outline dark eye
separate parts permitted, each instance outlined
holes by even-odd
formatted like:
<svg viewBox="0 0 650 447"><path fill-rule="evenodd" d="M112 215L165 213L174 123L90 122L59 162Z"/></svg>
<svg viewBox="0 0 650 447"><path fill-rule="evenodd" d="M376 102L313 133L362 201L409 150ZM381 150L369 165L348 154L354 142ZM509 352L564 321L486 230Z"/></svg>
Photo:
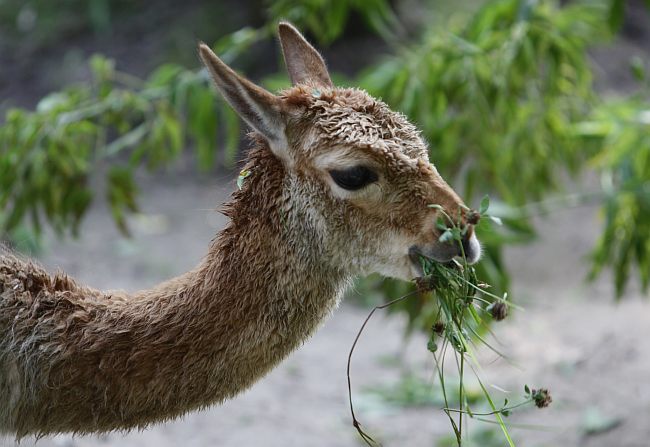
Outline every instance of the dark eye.
<svg viewBox="0 0 650 447"><path fill-rule="evenodd" d="M356 166L351 168L338 170L330 170L329 172L332 178L338 186L347 190L358 190L369 184L378 180L378 174L368 168L363 166Z"/></svg>

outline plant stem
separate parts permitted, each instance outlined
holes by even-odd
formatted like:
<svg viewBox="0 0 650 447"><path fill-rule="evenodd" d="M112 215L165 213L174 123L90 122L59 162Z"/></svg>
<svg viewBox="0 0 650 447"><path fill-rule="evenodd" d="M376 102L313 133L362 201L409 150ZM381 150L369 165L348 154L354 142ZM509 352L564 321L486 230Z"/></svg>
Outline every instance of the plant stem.
<svg viewBox="0 0 650 447"><path fill-rule="evenodd" d="M361 425L355 415L352 397L351 375L350 373L352 356L359 339L362 333L370 319L377 310L384 309L390 306L406 299L418 293L419 291L415 290L407 294L382 305L375 306L368 315L357 333L348 355L347 366L346 370L347 374L348 393L349 403L352 420L353 425L366 444L372 447L381 445L365 432L361 429Z"/></svg>

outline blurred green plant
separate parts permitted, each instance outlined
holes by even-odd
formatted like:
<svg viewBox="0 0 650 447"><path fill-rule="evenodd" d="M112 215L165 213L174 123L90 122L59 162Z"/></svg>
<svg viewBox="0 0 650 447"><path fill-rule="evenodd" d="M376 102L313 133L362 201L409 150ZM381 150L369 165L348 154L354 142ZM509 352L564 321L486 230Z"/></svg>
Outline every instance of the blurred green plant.
<svg viewBox="0 0 650 447"><path fill-rule="evenodd" d="M648 82L643 61L632 60L632 70L647 92L624 100L600 98L593 89L591 68L587 53L589 46L608 37L616 2L574 2L562 7L551 1L502 0L489 2L459 29L429 30L420 42L394 55L362 74L362 85L419 124L430 144L430 158L453 185L464 185L463 197L472 204L477 193L489 192L500 199L505 231L496 232L482 223L477 229L484 246L484 257L477 269L479 277L486 278L500 294L508 288L501 250L504 245L528 240L535 235L530 213L518 212L532 202L544 203L544 199L561 191L566 173L575 177L587 166L593 166L607 181L598 195L605 211L605 227L593 255L592 279L607 266L614 271L616 295L623 295L632 264L638 267L643 292L647 292L650 273L650 215L648 211L650 180L648 137ZM397 304L392 310L409 314L409 329L429 326L431 303L423 299ZM361 288L380 288L390 296L397 296L408 292L410 286L395 281L371 278L363 279Z"/></svg>
<svg viewBox="0 0 650 447"><path fill-rule="evenodd" d="M220 123L225 132L225 164L234 166L239 140L239 120L225 102L217 98L203 73L187 70L175 65L162 65L144 81L115 70L113 61L95 55L91 60L92 82L71 87L63 91L50 94L41 100L33 112L17 109L8 110L0 132L0 229L11 231L28 217L37 234L45 218L60 234L70 228L74 234L95 194L90 183L91 174L106 166L106 197L118 227L126 234L126 214L137 210L137 187L133 177L136 169L143 164L151 170L167 165L178 158L184 147L194 145L199 168L209 169L215 165L215 142Z"/></svg>
<svg viewBox="0 0 650 447"><path fill-rule="evenodd" d="M35 47L45 46L50 41L67 37L90 30L98 34L105 33L111 29L114 13L119 12L127 12L134 9L134 3L127 0L65 0L54 2L47 0L2 0L0 10L0 24L5 32L14 37L22 37L29 35L30 44Z"/></svg>
<svg viewBox="0 0 650 447"><path fill-rule="evenodd" d="M387 0L312 0L304 2L297 2L290 0L281 0L277 1L267 1L269 15L273 22L279 19L285 19L316 36L322 44L330 44L343 33L352 13L356 13L369 28L387 40L394 40L405 32L401 24Z"/></svg>
<svg viewBox="0 0 650 447"><path fill-rule="evenodd" d="M650 104L649 97L636 97L606 102L595 108L589 120L579 124L576 132L587 140L596 139L602 149L590 160L590 164L600 173L603 203L602 210L605 220L604 229L592 253L592 269L589 277L594 278L606 267L613 268L616 296L622 297L632 269L636 267L643 293L647 293L650 282Z"/></svg>
<svg viewBox="0 0 650 447"><path fill-rule="evenodd" d="M359 19L390 44L394 54L361 73L356 81L419 124L430 145L431 159L452 185L462 185L468 204L476 203L476 195L488 192L497 199L494 208L502 208L503 229L497 231L483 222L476 228L486 248L477 274L493 285L497 294L506 290L508 282L501 250L504 245L529 240L536 234L528 214L519 210L561 191L565 174L576 175L586 166L594 167L604 178L602 195L606 226L593 254L593 277L606 268L614 269L617 295L623 294L632 270L639 269L642 289L648 291L650 223L648 201L647 95L615 100L601 98L593 90L587 48L621 26L624 6L619 0L575 1L562 6L553 0L490 0L463 21L457 18L445 27L428 27L418 38L411 28L407 33L387 0L314 0L298 3L283 0L266 3L267 23L259 28L243 28L220 39L213 47L229 63L253 45L272 36L278 19L286 17L325 45L341 37L352 19ZM105 172L106 197L118 226L126 233L126 216L137 209L137 186L133 173L142 164L153 170L175 162L185 147L191 147L202 170L216 167L218 146L225 146L224 166L234 166L240 132L238 119L211 90L203 72L165 64L145 80L117 71L112 61L96 56L91 61L93 80L46 96L34 111L11 109L0 127L0 227L5 233L26 222L38 233L45 220L61 233L70 228L74 234L97 191L88 183L92 172ZM67 9L104 18L90 21L100 28L110 21L110 10L118 5L95 0L85 9L72 0L53 12L48 2L30 0L25 5L43 13L38 17L55 17ZM431 303L424 298L395 306L409 315L410 328L428 328ZM379 290L384 297L407 293L408 284L370 278L359 283L364 291ZM632 70L647 85L643 63L635 61ZM269 85L283 85L276 76L270 76Z"/></svg>
<svg viewBox="0 0 650 447"><path fill-rule="evenodd" d="M90 175L101 166L109 166L105 177L106 197L117 226L127 235L126 215L137 210L137 186L132 176L140 164L154 170L177 160L184 147L192 144L200 170L209 170L215 166L217 135L221 134L221 144L225 147L223 166L234 168L240 137L239 119L223 100L215 95L203 70L193 71L171 63L161 66L145 80L117 71L113 61L95 55L90 61L92 78L89 83L76 85L43 98L33 112L17 109L9 110L0 129L0 231L11 234L27 217L36 234L40 233L43 220L47 220L59 234L68 229L76 235L79 224L94 196L94 190L89 183ZM374 11L379 7L388 18L389 4L382 0L334 1L335 14L326 14L325 20L313 21L331 8L333 2L320 0L297 7L290 2L269 2L269 14L293 17L298 24L310 23L312 31L320 39L333 39L339 36L349 13L359 12L378 27L382 21ZM225 62L230 63L254 44L273 35L277 19L258 29L246 27L224 36L214 46ZM54 12L49 3L33 0L22 5L10 4L1 9L0 20L10 22L18 9L16 25L19 29L21 13L65 27L67 22L58 20L59 14L70 9L85 11L73 0ZM88 2L88 14L97 9L104 0Z"/></svg>
<svg viewBox="0 0 650 447"><path fill-rule="evenodd" d="M588 160L600 151L602 146L585 144L575 133L575 126L587 117L599 99L592 88L591 69L587 54L587 47L607 35L606 4L597 2L576 3L562 8L550 1L542 2L504 0L489 2L457 29L429 29L421 41L381 62L361 75L362 85L372 93L383 98L394 108L405 113L420 126L430 145L430 158L453 185L464 185L463 196L469 204L475 203L477 193L489 192L502 202L503 231L496 231L484 221L476 229L484 248L484 257L477 267L478 275L494 286L498 295L509 288L501 249L505 245L529 240L536 235L529 215L511 212L530 202L537 202L561 190L566 172L576 175ZM397 304L390 311L408 313L409 329L430 327L431 309L437 305L423 298ZM360 289L380 289L392 297L408 293L412 286L396 281L371 277L361 280Z"/></svg>
<svg viewBox="0 0 650 447"><path fill-rule="evenodd" d="M470 447L503 447L503 442L501 434L497 429L479 429L481 430L472 431L469 436L465 438L463 446ZM436 441L436 447L457 447L457 439L453 436L450 435L442 438Z"/></svg>
<svg viewBox="0 0 650 447"><path fill-rule="evenodd" d="M464 181L466 196L470 202L478 190L481 194L493 190L506 202L516 204L537 200L561 186L560 176L566 167L574 172L585 158L585 153L571 134L571 124L582 117L592 99L591 70L585 49L604 31L599 23L603 11L589 3L560 8L549 2L507 1L491 2L476 13L470 21L459 29L430 30L422 41L370 69L362 79L362 85L417 122L430 143L432 160L447 177Z"/></svg>
<svg viewBox="0 0 650 447"><path fill-rule="evenodd" d="M411 372L404 372L398 381L389 385L378 385L365 387L362 395L368 395L374 397L378 397L388 405L396 407L410 407L433 406L440 408L445 406L445 402L441 383L431 378L425 379ZM464 394L464 398L469 404L476 405L483 404L487 406L484 394L478 383L468 384L466 380ZM456 407L460 406L460 397L457 387L450 387L446 392L449 405ZM458 377L448 377L444 379L446 383L458 383Z"/></svg>
<svg viewBox="0 0 650 447"><path fill-rule="evenodd" d="M634 3L626 0L609 0L608 7L608 12L607 17L609 26L612 31L619 31L623 27L625 19L625 14L626 10L629 6L629 3ZM646 6L650 9L650 0L643 0Z"/></svg>

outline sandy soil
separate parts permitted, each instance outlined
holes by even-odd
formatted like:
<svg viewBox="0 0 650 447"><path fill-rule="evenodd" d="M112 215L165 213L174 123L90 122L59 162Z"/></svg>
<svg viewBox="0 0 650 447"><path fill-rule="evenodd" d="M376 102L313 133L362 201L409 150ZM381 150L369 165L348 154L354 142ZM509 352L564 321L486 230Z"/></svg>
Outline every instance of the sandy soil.
<svg viewBox="0 0 650 447"><path fill-rule="evenodd" d="M554 403L546 410L529 409L510 417L509 423L536 426L511 430L519 446L641 447L650 445L650 388L647 381L650 368L650 303L631 292L619 303L614 303L608 279L586 286L584 257L598 233L598 221L592 209L584 208L560 212L540 222L541 238L534 244L509 250L508 257L514 279L513 292L526 309L495 327L500 349L510 356L510 362L498 360L486 349L482 354L485 375L492 384L510 391L511 402L520 400L523 383L550 388ZM189 415L184 420L158 425L141 432L82 437L59 436L38 441L37 446L220 446L357 446L361 443L349 421L345 370L347 353L367 310L345 302L323 328L296 353L248 392L225 405ZM60 268L96 287L136 289L146 287L189 268L199 260L213 234L224 225L224 217L212 210L227 197L235 182L227 175L206 179L160 174L157 179L147 179L142 214L132 222L134 237L128 240L118 236L106 209L94 208L83 226L81 239L58 241L50 235L42 262L52 268ZM433 364L424 339L417 336L404 345L401 320L379 315L371 322L354 356L353 373L358 411L364 426L386 446L431 446L452 431L439 405L410 408L393 407L362 389L395 385L404 373L414 373L432 382ZM595 423L598 434L585 435L585 427L590 417ZM0 447L18 446L11 439L0 440ZM35 445L30 438L19 444L24 447ZM472 431L483 428L473 424ZM602 431L608 425L615 427Z"/></svg>

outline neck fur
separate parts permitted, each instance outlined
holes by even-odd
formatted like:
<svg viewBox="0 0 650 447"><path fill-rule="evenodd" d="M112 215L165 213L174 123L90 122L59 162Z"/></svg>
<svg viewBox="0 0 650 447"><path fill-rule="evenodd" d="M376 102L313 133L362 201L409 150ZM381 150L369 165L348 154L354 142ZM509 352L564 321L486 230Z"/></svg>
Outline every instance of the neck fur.
<svg viewBox="0 0 650 447"><path fill-rule="evenodd" d="M348 278L344 272L318 261L318 246L310 247L286 231L286 213L282 166L263 145L251 151L247 168L251 171L242 191L236 192L224 211L232 221L214 240L204 261L193 270L150 289L133 294L101 292L79 286L65 276L52 276L32 264L5 255L0 262L0 306L0 401L10 404L0 408L0 430L20 435L71 432L82 433L141 427L223 401L248 388L312 334L319 324L336 306ZM6 285L13 281L23 284L12 292Z"/></svg>

